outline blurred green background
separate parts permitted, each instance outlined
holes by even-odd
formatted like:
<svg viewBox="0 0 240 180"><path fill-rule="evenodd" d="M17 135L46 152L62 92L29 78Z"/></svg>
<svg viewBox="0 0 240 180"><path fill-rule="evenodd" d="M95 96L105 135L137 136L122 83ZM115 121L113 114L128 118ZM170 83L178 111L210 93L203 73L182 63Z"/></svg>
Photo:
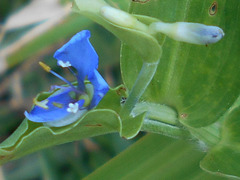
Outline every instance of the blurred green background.
<svg viewBox="0 0 240 180"><path fill-rule="evenodd" d="M112 88L122 83L121 79L119 63L120 41L100 26L83 17L71 12L71 1L63 0L1 0L0 3L0 101L0 142L4 141L18 126L24 118L24 110L31 110L32 101L36 94L42 91L48 91L51 85L62 84L62 82L50 74L45 73L38 64L40 60L51 66L54 71L60 74L69 80L74 81L70 73L66 72L57 66L56 62L53 57L54 52L70 39L74 34L84 29L90 29L92 36L90 40L99 55L99 70ZM137 139L128 141L120 138L118 134L112 134L70 143L53 147L6 164L0 169L0 179L77 179L82 178L132 144ZM123 0L118 3L112 2L112 6L120 7L126 10L128 6L128 0Z"/></svg>
<svg viewBox="0 0 240 180"><path fill-rule="evenodd" d="M68 71L63 70L57 66L56 61L53 57L54 52L70 39L76 33L84 29L90 29L92 36L90 40L99 55L99 71L111 87L115 87L122 83L119 64L120 54L120 42L117 38L100 26L94 23L86 18L71 12L71 0L0 0L0 142L2 142L13 133L16 128L20 125L24 118L24 111L31 109L33 99L38 93L49 90L51 85L57 85L64 84L60 80L44 71L37 63L42 61L51 67L56 72L71 81L75 80ZM119 137L119 134L111 134L56 146L37 152L6 164L0 167L0 180L4 179L8 180L65 179L81 179L111 159L131 145L146 134L141 132L137 137L132 140L126 140ZM199 168L199 162L205 154L203 144L194 142L188 143L159 135L151 135L144 138L134 145L135 150L130 148L126 151L112 160L98 171L90 175L90 179L107 179L124 177L130 179L134 177L143 178L143 175L151 177L163 177L166 179L219 179L221 178L210 175ZM106 0L113 6L127 11L130 0Z"/></svg>

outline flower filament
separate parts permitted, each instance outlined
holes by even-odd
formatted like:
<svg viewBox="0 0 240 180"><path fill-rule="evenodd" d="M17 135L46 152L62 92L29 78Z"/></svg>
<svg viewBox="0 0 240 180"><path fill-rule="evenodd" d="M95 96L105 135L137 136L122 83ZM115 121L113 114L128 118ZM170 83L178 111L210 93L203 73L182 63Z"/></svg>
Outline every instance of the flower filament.
<svg viewBox="0 0 240 180"><path fill-rule="evenodd" d="M50 67L44 63L40 61L39 64L45 71L50 73L52 74L66 83L70 86L72 87L73 91L74 91L78 94L83 94L83 92L82 92L76 88L76 87L72 85L73 84L58 74L56 72L52 71ZM62 67L64 66L59 65ZM68 64L70 64L69 62ZM75 74L74 75L75 77Z"/></svg>
<svg viewBox="0 0 240 180"><path fill-rule="evenodd" d="M73 99L73 103L69 103L67 110L69 112L75 113L78 111L79 107L78 103L75 101L78 101L82 99L84 100L84 105L82 106L86 107L90 104L92 97L91 93L93 93L93 87L91 84L87 84L87 93L83 92L79 90L70 82L55 72L51 70L51 69L49 66L42 62L39 62L40 66L46 71L52 74L60 79L66 83L70 86L71 86L73 91L71 91L69 92L69 96ZM76 78L76 75L70 67L71 65L68 60L65 64L62 60L58 63L61 67L65 68L66 66L73 74ZM48 100L45 100L41 102L37 101L34 101L34 104L46 109L49 107L47 106ZM62 108L62 104L57 103L55 102L52 103L55 107ZM102 93L100 93L102 98L105 95ZM61 86L57 86L60 88L61 88Z"/></svg>

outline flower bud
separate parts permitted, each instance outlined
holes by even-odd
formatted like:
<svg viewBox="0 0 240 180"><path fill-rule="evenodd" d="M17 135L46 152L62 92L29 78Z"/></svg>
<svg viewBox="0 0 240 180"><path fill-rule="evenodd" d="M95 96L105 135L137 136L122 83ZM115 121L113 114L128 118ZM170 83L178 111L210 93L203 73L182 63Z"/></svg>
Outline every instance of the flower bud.
<svg viewBox="0 0 240 180"><path fill-rule="evenodd" d="M224 33L222 29L216 26L208 26L203 24L195 23L181 22L171 23L158 22L150 24L150 28L151 32L154 34L158 32L165 34L171 38L177 41L180 41L189 43L202 45L206 45L218 42L224 35Z"/></svg>
<svg viewBox="0 0 240 180"><path fill-rule="evenodd" d="M121 26L125 27L139 30L143 31L147 31L147 29L148 29L146 25L140 22L133 16L128 13L118 9L114 8L110 6L105 6L101 8L100 12L103 17L109 21L120 26Z"/></svg>

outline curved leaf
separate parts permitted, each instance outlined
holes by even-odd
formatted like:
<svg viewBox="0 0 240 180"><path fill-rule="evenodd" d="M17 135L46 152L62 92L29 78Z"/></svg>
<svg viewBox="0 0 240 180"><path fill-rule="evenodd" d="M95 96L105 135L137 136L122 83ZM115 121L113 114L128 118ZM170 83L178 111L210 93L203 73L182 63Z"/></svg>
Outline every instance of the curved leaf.
<svg viewBox="0 0 240 180"><path fill-rule="evenodd" d="M36 123L29 121L25 119L15 132L7 139L2 143L0 145L0 164L4 163L11 160L17 159L23 156L44 148L73 141L78 140L89 137L110 133L115 132L121 132L122 128L122 123L120 119L118 114L114 110L120 109L120 97L124 95L124 90L122 93L122 85L118 88L109 90L106 96L108 98L102 100L97 108L92 110L87 113L76 122L67 126L57 128L44 126L40 123ZM46 95L46 93L42 93L42 96ZM110 109L105 109L110 107Z"/></svg>
<svg viewBox="0 0 240 180"><path fill-rule="evenodd" d="M230 177L238 177L239 180L240 178L240 163L239 165L240 159L240 134L239 130L240 124L240 97L238 100L230 110L225 114L224 118L224 122L222 128L222 136L221 140L215 147L210 150L206 156L201 162L201 167L205 170L215 174L224 174Z"/></svg>
<svg viewBox="0 0 240 180"><path fill-rule="evenodd" d="M93 110L87 114L76 123L66 127L62 128L51 128L44 126L40 126L36 127L36 125L26 119L23 123L25 124L25 131L20 131L23 129L19 129L14 133L15 137L10 140L6 143L0 146L0 162L1 164L11 160L17 159L23 156L41 149L52 146L85 138L119 131L120 127L120 121L117 114L110 110ZM14 140L17 142L12 142Z"/></svg>

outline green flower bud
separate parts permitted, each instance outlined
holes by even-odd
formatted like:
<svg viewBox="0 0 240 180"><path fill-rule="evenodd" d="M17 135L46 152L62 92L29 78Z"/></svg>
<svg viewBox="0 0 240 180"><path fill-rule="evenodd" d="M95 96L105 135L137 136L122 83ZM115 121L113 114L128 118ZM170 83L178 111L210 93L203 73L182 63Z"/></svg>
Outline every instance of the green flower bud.
<svg viewBox="0 0 240 180"><path fill-rule="evenodd" d="M185 42L193 44L206 45L210 44L215 43L222 39L224 35L224 33L222 29L216 26L209 26L202 24L197 23L179 22L173 23L155 22L157 23L152 23L150 26L150 32L154 34L158 32L165 34L171 38L177 41Z"/></svg>

